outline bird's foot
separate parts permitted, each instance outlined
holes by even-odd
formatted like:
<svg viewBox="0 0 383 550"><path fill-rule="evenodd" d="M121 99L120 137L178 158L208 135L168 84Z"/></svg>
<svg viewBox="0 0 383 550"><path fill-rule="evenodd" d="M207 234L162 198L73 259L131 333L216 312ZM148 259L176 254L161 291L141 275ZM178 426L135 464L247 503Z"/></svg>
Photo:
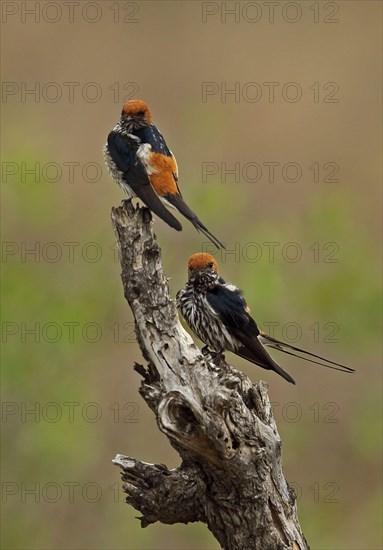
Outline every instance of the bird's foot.
<svg viewBox="0 0 383 550"><path fill-rule="evenodd" d="M210 351L207 345L205 345L201 350L202 354L205 356L210 354Z"/></svg>
<svg viewBox="0 0 383 550"><path fill-rule="evenodd" d="M144 207L143 210L143 219L145 223L149 223L152 221L152 217L150 209L148 207Z"/></svg>
<svg viewBox="0 0 383 550"><path fill-rule="evenodd" d="M206 344L201 350L201 351L204 356L205 357L210 356L210 357L215 366L219 365L222 360L224 360L224 356L222 352L217 352L209 350L208 346Z"/></svg>
<svg viewBox="0 0 383 550"><path fill-rule="evenodd" d="M219 366L220 362L225 360L225 357L223 353L221 352L211 352L211 355L210 353L213 363L217 366Z"/></svg>
<svg viewBox="0 0 383 550"><path fill-rule="evenodd" d="M127 198L129 199L124 199L123 198L122 203L124 207L124 208L128 208L132 206L132 198Z"/></svg>

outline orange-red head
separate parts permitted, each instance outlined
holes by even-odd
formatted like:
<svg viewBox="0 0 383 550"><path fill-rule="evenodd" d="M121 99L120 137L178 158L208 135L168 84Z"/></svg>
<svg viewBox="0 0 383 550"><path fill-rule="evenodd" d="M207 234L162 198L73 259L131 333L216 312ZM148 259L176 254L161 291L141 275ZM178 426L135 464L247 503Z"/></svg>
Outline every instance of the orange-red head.
<svg viewBox="0 0 383 550"><path fill-rule="evenodd" d="M190 256L188 263L188 272L190 276L194 272L208 270L214 271L218 276L219 270L218 265L214 257L207 253L197 253Z"/></svg>
<svg viewBox="0 0 383 550"><path fill-rule="evenodd" d="M122 112L122 116L141 119L146 121L150 125L152 121L151 114L149 107L143 100L132 99L127 102L123 105Z"/></svg>

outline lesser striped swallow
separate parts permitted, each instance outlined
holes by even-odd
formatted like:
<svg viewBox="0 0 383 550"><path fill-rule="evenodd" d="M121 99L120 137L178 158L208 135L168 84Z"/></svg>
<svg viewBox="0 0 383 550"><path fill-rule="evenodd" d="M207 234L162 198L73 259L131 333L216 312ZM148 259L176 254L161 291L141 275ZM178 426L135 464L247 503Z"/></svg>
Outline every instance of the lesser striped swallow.
<svg viewBox="0 0 383 550"><path fill-rule="evenodd" d="M273 370L290 383L295 384L294 380L269 354L265 347L267 346L313 363L347 373L354 372L352 369L278 340L266 334L258 328L256 323L250 314L250 310L240 290L232 284L228 284L220 275L217 263L212 255L205 253L198 253L191 256L188 263L188 280L185 286L177 294L177 306L188 324L195 334L205 343L207 348L219 356L226 350L230 351L265 369Z"/></svg>
<svg viewBox="0 0 383 550"><path fill-rule="evenodd" d="M170 226L178 231L182 230L182 226L163 204L173 207L186 217L190 222L219 248L225 247L206 227L184 201L178 185L178 169L175 157L168 147L162 135L152 121L151 113L146 103L140 100L131 100L123 105L120 121L109 134L104 149L105 161L111 176L131 198L136 195L155 213Z"/></svg>

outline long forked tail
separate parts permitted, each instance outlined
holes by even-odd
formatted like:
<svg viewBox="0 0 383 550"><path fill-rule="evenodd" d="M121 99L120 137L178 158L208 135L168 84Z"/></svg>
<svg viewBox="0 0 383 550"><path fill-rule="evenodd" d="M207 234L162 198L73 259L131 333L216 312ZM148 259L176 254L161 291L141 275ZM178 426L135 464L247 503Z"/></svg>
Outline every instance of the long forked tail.
<svg viewBox="0 0 383 550"><path fill-rule="evenodd" d="M235 349L236 354L265 369L274 371L287 381L290 383L295 384L295 380L283 369L280 366L271 356L260 341L256 338L251 339L246 339L246 341L242 340L242 345Z"/></svg>
<svg viewBox="0 0 383 550"><path fill-rule="evenodd" d="M273 360L266 350L263 352L269 356L264 360L261 359L244 346L242 346L234 352L237 354L237 355L265 369L274 371L278 374L288 382L295 385L295 381L285 370L280 367L280 365Z"/></svg>
<svg viewBox="0 0 383 550"><path fill-rule="evenodd" d="M225 248L224 244L217 239L206 227L197 217L194 219L190 220L196 229L204 234L218 249L222 248L225 249Z"/></svg>
<svg viewBox="0 0 383 550"><path fill-rule="evenodd" d="M157 215L161 219L171 227L178 231L182 231L182 225L177 219L164 205L150 186L141 186L138 197L143 201L145 205L149 207L151 211Z"/></svg>
<svg viewBox="0 0 383 550"><path fill-rule="evenodd" d="M273 348L287 354L312 363L328 368L347 373L355 372L355 370L346 366L327 359L321 356L312 353L291 345L284 343L262 332L258 337L258 338L263 345ZM319 361L309 358L312 357L321 360ZM296 354L289 350L297 352Z"/></svg>
<svg viewBox="0 0 383 550"><path fill-rule="evenodd" d="M183 215L192 223L197 230L202 232L218 249L221 248L225 249L224 244L217 239L207 228L199 219L196 215L188 206L184 201L181 195L177 194L172 194L169 193L163 196L163 198L179 211Z"/></svg>

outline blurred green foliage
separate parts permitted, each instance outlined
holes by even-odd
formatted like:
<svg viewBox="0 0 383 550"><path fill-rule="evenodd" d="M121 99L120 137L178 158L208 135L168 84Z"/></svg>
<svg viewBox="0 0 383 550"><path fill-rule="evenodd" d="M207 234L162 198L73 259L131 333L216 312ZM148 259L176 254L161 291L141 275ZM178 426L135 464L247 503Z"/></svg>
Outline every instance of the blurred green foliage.
<svg viewBox="0 0 383 550"><path fill-rule="evenodd" d="M56 25L8 23L5 56L8 81L99 81L106 92L100 102L20 102L16 96L3 105L3 125L8 128L2 151L3 161L15 163L20 172L2 182L3 277L2 284L3 521L1 549L8 550L141 549L214 549L218 545L204 525L154 525L141 530L137 512L125 504L118 471L111 462L116 452L174 467L180 462L137 392L140 381L131 366L142 359L134 338L131 312L124 302L109 210L123 198L105 170L97 182L84 181L80 170L72 183L65 176L56 183L31 174L21 178L20 166L70 161L103 163L101 147L120 114L120 101L113 103L107 87L117 80L136 81L179 162L183 195L213 233L226 242L227 252L215 252L223 277L241 287L259 325L276 321L275 337L282 337L289 322L302 329L296 344L356 368L352 377L306 365L285 357L276 357L298 382L294 389L278 378L228 354L228 359L254 379L266 379L283 443L285 477L297 487L299 516L306 538L314 550L381 550L381 391L381 290L378 259L380 238L375 220L378 211L379 145L375 70L366 60L376 59L378 4L342 3L342 25L301 24L300 33L286 23L247 25L201 24L199 3L140 2L140 24L125 26L103 20L102 27L77 20L72 27L63 21ZM336 80L341 84L341 103L332 105L300 103L294 104L201 101L201 81L264 81L276 79L305 82ZM335 160L341 166L339 183L312 183L307 170L301 182L293 184L283 181L251 183L218 173L203 183L201 168L204 162L242 163L274 159L310 165L314 159ZM208 246L185 220L179 235L155 219L155 228L173 295L185 282L187 256ZM303 252L298 261L290 261L282 252L289 242ZM328 322L338 328L332 342L328 340ZM274 260L270 258L268 243L277 243ZM153 62L153 40L162 63ZM65 243L73 243L73 259ZM19 46L21 42L30 44L30 51ZM347 55L338 45L347 43ZM164 58L173 70L164 70Z"/></svg>

